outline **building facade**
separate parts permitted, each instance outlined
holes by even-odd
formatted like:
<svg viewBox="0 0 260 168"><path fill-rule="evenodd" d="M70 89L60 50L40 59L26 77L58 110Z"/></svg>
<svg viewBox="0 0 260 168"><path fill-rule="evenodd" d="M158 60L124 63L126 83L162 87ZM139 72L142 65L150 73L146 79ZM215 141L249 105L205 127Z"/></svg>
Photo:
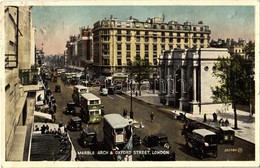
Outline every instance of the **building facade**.
<svg viewBox="0 0 260 168"><path fill-rule="evenodd" d="M5 111L5 156L6 160L11 160L18 161L27 160L28 155L24 155L29 146L24 143L27 137L26 135L30 129L33 121L33 113L35 102L35 93L33 94L29 92L28 85L24 86L23 84L30 84L33 78L32 70L31 67L35 64L34 45L34 31L32 27L31 7L25 6L18 7L14 6L5 7L4 16L5 47L4 49L5 55Z"/></svg>
<svg viewBox="0 0 260 168"><path fill-rule="evenodd" d="M176 48L183 49L200 47L205 48L209 47L210 33L209 26L205 24L201 21L196 24L191 24L189 21L182 24L175 21L164 22L164 19L159 17L149 18L145 21L140 21L131 17L127 20L120 20L111 16L111 18L98 21L94 24L93 33L94 59L94 66L99 74L106 75L111 75L115 73L128 73L127 65L137 57L148 60L155 67L157 67L159 56L163 50L171 50Z"/></svg>
<svg viewBox="0 0 260 168"><path fill-rule="evenodd" d="M74 36L70 36L70 40L68 41L67 42L66 46L67 50L66 54L67 58L67 63L69 67L77 69L82 70L88 66L92 65L93 61L93 50L92 52L93 46L93 41L92 32L90 28L88 26L87 28L83 27L81 29L80 27L80 32L78 36L72 35Z"/></svg>
<svg viewBox="0 0 260 168"><path fill-rule="evenodd" d="M166 51L162 52L160 59L159 68L159 95L161 103L178 108L181 110L192 113L197 114L208 112L215 112L216 110L220 110L225 107L220 103L214 103L212 97L212 93L211 88L218 84L218 79L211 74L217 69L214 65L219 59L219 57L231 57L227 49L221 48L198 48L196 49L190 49L176 50Z"/></svg>
<svg viewBox="0 0 260 168"><path fill-rule="evenodd" d="M236 41L233 39L229 39L229 38L225 40L221 39L215 40L213 40L210 42L210 46L216 48L227 48L230 54L232 55L236 55L238 54L242 56L245 56L245 48L247 43L246 42L246 41L240 38Z"/></svg>

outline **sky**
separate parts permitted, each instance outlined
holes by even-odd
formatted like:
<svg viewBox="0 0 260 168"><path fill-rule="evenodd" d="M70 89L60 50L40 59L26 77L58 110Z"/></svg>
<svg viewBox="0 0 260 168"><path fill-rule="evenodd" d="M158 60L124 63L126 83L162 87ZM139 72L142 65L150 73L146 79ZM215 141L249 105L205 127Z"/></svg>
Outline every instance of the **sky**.
<svg viewBox="0 0 260 168"><path fill-rule="evenodd" d="M232 38L236 40L240 38L247 40L255 40L255 6L180 6L172 5L158 6L152 5L154 6L33 6L32 10L33 27L36 27L35 39L37 48L44 48L45 55L56 54L63 54L66 49L66 43L69 39L69 35L79 35L79 27L88 27L93 28L93 24L97 21L110 18L111 14L112 16L121 20L126 20L131 16L141 21L146 21L147 18L152 17L159 17L163 15L165 16L165 22L172 20L182 23L188 21L194 24L198 24L198 21L203 21L207 26L208 24L211 31L211 39L216 39L220 38L224 39L228 38Z"/></svg>

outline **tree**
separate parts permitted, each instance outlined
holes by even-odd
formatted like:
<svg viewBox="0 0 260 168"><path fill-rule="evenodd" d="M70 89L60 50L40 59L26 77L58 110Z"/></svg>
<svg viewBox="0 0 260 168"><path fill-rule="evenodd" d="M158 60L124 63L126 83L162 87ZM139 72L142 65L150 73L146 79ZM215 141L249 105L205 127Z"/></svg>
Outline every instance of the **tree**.
<svg viewBox="0 0 260 168"><path fill-rule="evenodd" d="M254 89L253 68L253 64L251 60L243 57L239 55L235 55L230 58L220 58L219 62L215 63L216 69L217 70L213 72L213 76L217 77L219 80L219 85L212 88L213 97L212 95L212 97L215 102L232 103L232 104L234 111L234 119L235 121L234 128L237 129L237 118L236 107L237 103L246 102L250 102L252 95L252 89Z"/></svg>
<svg viewBox="0 0 260 168"><path fill-rule="evenodd" d="M150 63L146 60L145 59L141 59L138 57L136 57L134 62L130 62L129 65L131 69L131 78L134 78L138 83L139 96L140 94L141 96L141 85L143 80L145 79L149 79L150 75L152 72L151 63Z"/></svg>

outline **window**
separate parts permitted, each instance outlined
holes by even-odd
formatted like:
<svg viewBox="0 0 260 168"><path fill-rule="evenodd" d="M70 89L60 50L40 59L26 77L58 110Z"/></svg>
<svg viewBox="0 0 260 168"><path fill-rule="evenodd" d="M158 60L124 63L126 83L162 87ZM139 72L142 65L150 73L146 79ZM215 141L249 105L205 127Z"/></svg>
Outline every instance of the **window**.
<svg viewBox="0 0 260 168"><path fill-rule="evenodd" d="M140 42L140 36L137 36L136 39L137 42Z"/></svg>
<svg viewBox="0 0 260 168"><path fill-rule="evenodd" d="M173 42L173 38L171 36L169 39L170 44L171 43Z"/></svg>
<svg viewBox="0 0 260 168"><path fill-rule="evenodd" d="M147 52L145 52L145 56L146 58L149 57L149 53Z"/></svg>
<svg viewBox="0 0 260 168"><path fill-rule="evenodd" d="M181 38L177 38L177 43L180 43L181 42Z"/></svg>
<svg viewBox="0 0 260 168"><path fill-rule="evenodd" d="M138 45L140 44L136 45L136 50L138 50L139 52L140 48L140 45Z"/></svg>
<svg viewBox="0 0 260 168"><path fill-rule="evenodd" d="M145 37L145 42L149 42L149 37Z"/></svg>
<svg viewBox="0 0 260 168"><path fill-rule="evenodd" d="M162 37L161 41L164 42L165 42L165 37Z"/></svg>
<svg viewBox="0 0 260 168"><path fill-rule="evenodd" d="M127 36L126 41L130 41L131 39L131 37L129 36Z"/></svg>
<svg viewBox="0 0 260 168"><path fill-rule="evenodd" d="M207 66L205 66L204 69L206 71L208 71L209 67Z"/></svg>
<svg viewBox="0 0 260 168"><path fill-rule="evenodd" d="M90 104L99 104L99 100L90 100Z"/></svg>
<svg viewBox="0 0 260 168"><path fill-rule="evenodd" d="M121 44L117 44L117 50L121 50Z"/></svg>
<svg viewBox="0 0 260 168"><path fill-rule="evenodd" d="M130 65L131 63L131 59L127 59L127 65Z"/></svg>
<svg viewBox="0 0 260 168"><path fill-rule="evenodd" d="M118 29L117 34L121 35L121 30L119 30Z"/></svg>
<svg viewBox="0 0 260 168"><path fill-rule="evenodd" d="M153 45L153 50L156 51L157 51L157 45Z"/></svg>
<svg viewBox="0 0 260 168"><path fill-rule="evenodd" d="M103 65L109 65L109 59L104 59L103 61Z"/></svg>
<svg viewBox="0 0 260 168"><path fill-rule="evenodd" d="M127 44L126 47L127 50L131 50L131 45L129 44Z"/></svg>
<svg viewBox="0 0 260 168"><path fill-rule="evenodd" d="M121 51L118 51L117 54L118 57L121 57Z"/></svg>
<svg viewBox="0 0 260 168"><path fill-rule="evenodd" d="M188 39L186 37L185 39L185 43L188 43Z"/></svg>
<svg viewBox="0 0 260 168"><path fill-rule="evenodd" d="M165 49L165 45L161 45L161 49L164 50Z"/></svg>
<svg viewBox="0 0 260 168"><path fill-rule="evenodd" d="M196 27L193 27L193 31L196 31Z"/></svg>
<svg viewBox="0 0 260 168"><path fill-rule="evenodd" d="M126 57L131 57L131 56L130 52L127 52L126 55Z"/></svg>
<svg viewBox="0 0 260 168"><path fill-rule="evenodd" d="M193 41L193 43L197 43L197 38L194 38Z"/></svg>
<svg viewBox="0 0 260 168"><path fill-rule="evenodd" d="M157 25L153 25L153 29L157 29Z"/></svg>
<svg viewBox="0 0 260 168"><path fill-rule="evenodd" d="M121 59L117 59L117 61L118 65L122 65L122 63Z"/></svg>
<svg viewBox="0 0 260 168"><path fill-rule="evenodd" d="M153 42L157 42L157 37L153 37Z"/></svg>
<svg viewBox="0 0 260 168"><path fill-rule="evenodd" d="M146 51L149 50L149 45L145 45L145 49Z"/></svg>
<svg viewBox="0 0 260 168"><path fill-rule="evenodd" d="M117 38L117 41L121 41L122 39L121 35L120 37L119 35Z"/></svg>
<svg viewBox="0 0 260 168"><path fill-rule="evenodd" d="M156 65L157 65L157 59L153 59L153 64Z"/></svg>
<svg viewBox="0 0 260 168"><path fill-rule="evenodd" d="M109 50L109 45L107 44L103 44L103 50Z"/></svg>

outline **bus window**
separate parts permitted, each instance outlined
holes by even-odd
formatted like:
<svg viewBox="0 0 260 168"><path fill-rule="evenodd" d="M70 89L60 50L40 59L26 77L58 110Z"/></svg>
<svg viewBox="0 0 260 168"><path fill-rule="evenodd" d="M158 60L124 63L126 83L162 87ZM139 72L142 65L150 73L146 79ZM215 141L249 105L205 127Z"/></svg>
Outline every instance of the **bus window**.
<svg viewBox="0 0 260 168"><path fill-rule="evenodd" d="M120 129L115 129L116 134L121 134L125 131L124 130L123 128L118 128Z"/></svg>

